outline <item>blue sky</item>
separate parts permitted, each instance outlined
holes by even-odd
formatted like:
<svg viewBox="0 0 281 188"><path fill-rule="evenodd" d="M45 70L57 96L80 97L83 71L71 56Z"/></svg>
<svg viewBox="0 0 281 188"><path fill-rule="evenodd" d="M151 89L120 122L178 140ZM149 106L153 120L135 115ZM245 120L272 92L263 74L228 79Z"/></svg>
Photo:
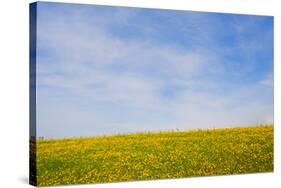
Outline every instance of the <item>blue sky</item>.
<svg viewBox="0 0 281 188"><path fill-rule="evenodd" d="M184 130L200 128L210 128L242 126L273 122L273 17L180 11L72 4L50 3L39 2L38 6L37 23L37 135L49 138L55 138L106 135L131 132L169 130L176 129Z"/></svg>

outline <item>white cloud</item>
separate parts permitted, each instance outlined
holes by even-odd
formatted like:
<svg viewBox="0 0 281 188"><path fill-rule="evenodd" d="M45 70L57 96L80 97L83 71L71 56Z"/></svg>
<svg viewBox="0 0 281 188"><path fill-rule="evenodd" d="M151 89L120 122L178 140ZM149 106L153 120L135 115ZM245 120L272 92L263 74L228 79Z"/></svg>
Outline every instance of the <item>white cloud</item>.
<svg viewBox="0 0 281 188"><path fill-rule="evenodd" d="M273 87L273 74L271 73L269 73L266 77L259 82L260 84L266 87L268 87L268 89L272 89Z"/></svg>
<svg viewBox="0 0 281 188"><path fill-rule="evenodd" d="M272 105L263 94L258 95L270 83L270 79L261 81L259 86L254 85L244 88L233 86L234 90L230 95L228 91L223 92L224 88L232 88L226 80L220 80L220 76L225 74L222 60L212 49L198 48L191 48L187 50L145 39L141 41L114 37L108 30L109 18L93 17L86 19L84 13L77 11L73 14L66 17L52 16L52 12L42 12L38 17L38 54L37 79L38 89L37 93L38 133L50 137L62 137L82 135L86 136L124 132L171 129L177 128L181 129L230 126L237 125L246 125L264 122L271 122L273 112ZM121 22L127 25L131 12L124 12L119 10L111 22ZM173 97L165 96L165 89L172 93Z"/></svg>

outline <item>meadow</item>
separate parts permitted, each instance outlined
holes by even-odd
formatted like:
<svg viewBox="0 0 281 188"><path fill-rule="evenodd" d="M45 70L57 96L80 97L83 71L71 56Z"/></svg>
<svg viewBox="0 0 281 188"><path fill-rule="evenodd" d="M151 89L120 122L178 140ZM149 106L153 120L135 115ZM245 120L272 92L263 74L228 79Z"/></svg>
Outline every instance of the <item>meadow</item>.
<svg viewBox="0 0 281 188"><path fill-rule="evenodd" d="M37 182L38 186L44 186L70 184L96 183L170 178L177 178L197 176L206 176L232 174L264 172L273 172L273 126L256 126L254 127L227 128L217 129L182 131L176 131L152 133L138 133L108 136L101 136L89 138L77 138L54 140L38 140L36 144Z"/></svg>

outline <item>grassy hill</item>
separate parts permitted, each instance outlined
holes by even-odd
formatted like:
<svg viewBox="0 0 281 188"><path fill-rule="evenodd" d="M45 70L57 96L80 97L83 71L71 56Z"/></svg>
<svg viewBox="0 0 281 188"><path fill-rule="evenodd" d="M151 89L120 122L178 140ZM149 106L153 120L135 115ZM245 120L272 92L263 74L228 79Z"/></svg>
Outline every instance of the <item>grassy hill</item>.
<svg viewBox="0 0 281 188"><path fill-rule="evenodd" d="M217 175L242 173L269 172L273 172L273 126L256 126L258 127L235 128L231 128L207 130L198 130L183 132L140 133L100 137L37 141L37 171L38 185L43 186L69 184L108 182L151 179Z"/></svg>

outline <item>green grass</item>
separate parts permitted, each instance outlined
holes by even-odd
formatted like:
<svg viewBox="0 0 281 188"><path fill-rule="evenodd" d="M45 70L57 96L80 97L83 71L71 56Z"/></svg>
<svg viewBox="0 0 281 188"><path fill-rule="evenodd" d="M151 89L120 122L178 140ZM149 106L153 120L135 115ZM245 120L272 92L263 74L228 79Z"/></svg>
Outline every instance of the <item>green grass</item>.
<svg viewBox="0 0 281 188"><path fill-rule="evenodd" d="M208 130L199 130L180 132L141 133L88 138L80 138L56 140L43 140L37 141L37 171L38 185L43 186L71 184L110 182L136 180L141 180L167 178L175 178L197 176L203 176L246 173L263 172L273 172L273 126L257 126L255 127L218 129Z"/></svg>

